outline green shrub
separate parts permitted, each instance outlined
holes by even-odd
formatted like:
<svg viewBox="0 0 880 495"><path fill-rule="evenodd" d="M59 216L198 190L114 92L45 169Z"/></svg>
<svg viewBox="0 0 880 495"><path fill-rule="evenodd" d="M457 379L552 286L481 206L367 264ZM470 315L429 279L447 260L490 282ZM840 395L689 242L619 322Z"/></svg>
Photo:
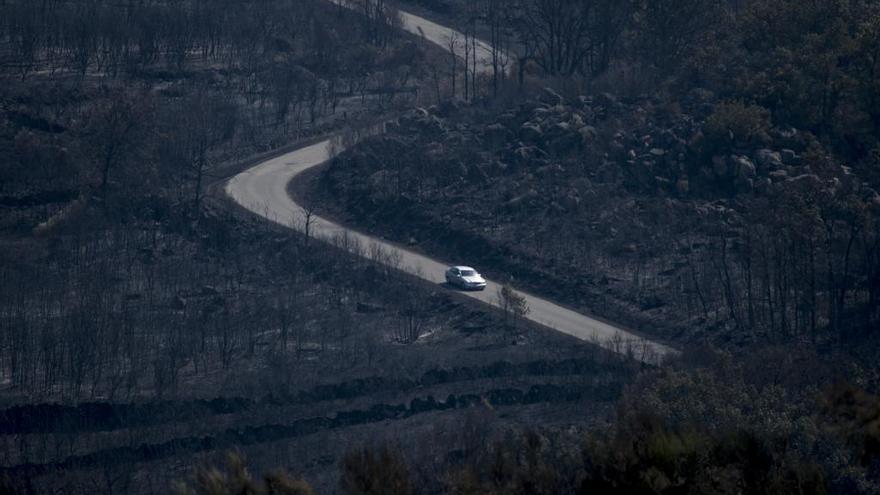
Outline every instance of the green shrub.
<svg viewBox="0 0 880 495"><path fill-rule="evenodd" d="M706 121L704 128L704 150L709 154L725 154L735 149L752 147L769 141L770 117L769 111L761 106L744 104L739 102L729 102L718 105Z"/></svg>

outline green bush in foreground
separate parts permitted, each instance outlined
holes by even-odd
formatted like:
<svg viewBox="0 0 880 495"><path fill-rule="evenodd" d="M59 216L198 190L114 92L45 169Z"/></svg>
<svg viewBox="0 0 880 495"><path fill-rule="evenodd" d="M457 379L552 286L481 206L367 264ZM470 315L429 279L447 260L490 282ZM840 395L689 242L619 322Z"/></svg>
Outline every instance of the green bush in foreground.
<svg viewBox="0 0 880 495"><path fill-rule="evenodd" d="M247 470L245 463L238 454L230 453L224 470L213 467L205 467L198 470L190 483L181 483L177 488L177 493L181 495L316 495L309 484L302 480L293 478L281 470L264 475L262 483L255 481Z"/></svg>

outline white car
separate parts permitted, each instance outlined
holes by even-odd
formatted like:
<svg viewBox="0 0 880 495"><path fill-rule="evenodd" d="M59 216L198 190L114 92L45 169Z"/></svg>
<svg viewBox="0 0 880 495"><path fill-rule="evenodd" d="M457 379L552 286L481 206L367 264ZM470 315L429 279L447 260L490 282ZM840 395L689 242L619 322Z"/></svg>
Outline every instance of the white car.
<svg viewBox="0 0 880 495"><path fill-rule="evenodd" d="M451 266L445 273L445 277L448 284L460 287L461 289L484 290L487 284L486 280L475 270L467 266Z"/></svg>

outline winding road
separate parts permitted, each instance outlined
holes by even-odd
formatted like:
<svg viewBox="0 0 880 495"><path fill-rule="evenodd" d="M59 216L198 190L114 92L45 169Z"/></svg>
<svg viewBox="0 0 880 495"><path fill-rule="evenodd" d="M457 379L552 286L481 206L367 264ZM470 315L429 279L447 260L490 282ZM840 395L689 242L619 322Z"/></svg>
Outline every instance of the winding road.
<svg viewBox="0 0 880 495"><path fill-rule="evenodd" d="M349 140L339 136L264 161L235 176L226 183L225 190L228 196L245 208L271 221L302 231L306 230L305 209L288 195L288 184L304 171L326 162L345 149L345 142L356 142L357 138ZM523 292L518 292L525 297L530 310L525 318L558 331L588 341L615 352L628 355L642 362L657 364L667 357L678 353L675 349L646 339L620 327L574 311L537 296ZM442 284L448 264L316 216L311 216L308 223L309 235L335 244L357 254L367 256L434 283ZM448 50L450 39L464 37L455 31L414 15L401 12L402 28ZM484 292L462 292L466 296L497 307L499 284L490 280ZM478 70L491 72L491 47L480 41L477 52Z"/></svg>

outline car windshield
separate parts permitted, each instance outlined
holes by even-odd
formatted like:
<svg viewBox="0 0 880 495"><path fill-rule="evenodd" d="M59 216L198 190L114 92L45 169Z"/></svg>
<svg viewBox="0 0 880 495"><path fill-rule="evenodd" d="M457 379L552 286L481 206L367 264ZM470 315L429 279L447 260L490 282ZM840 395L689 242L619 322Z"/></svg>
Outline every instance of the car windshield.
<svg viewBox="0 0 880 495"><path fill-rule="evenodd" d="M473 270L461 270L460 272L461 276L472 276L476 275L476 272Z"/></svg>

